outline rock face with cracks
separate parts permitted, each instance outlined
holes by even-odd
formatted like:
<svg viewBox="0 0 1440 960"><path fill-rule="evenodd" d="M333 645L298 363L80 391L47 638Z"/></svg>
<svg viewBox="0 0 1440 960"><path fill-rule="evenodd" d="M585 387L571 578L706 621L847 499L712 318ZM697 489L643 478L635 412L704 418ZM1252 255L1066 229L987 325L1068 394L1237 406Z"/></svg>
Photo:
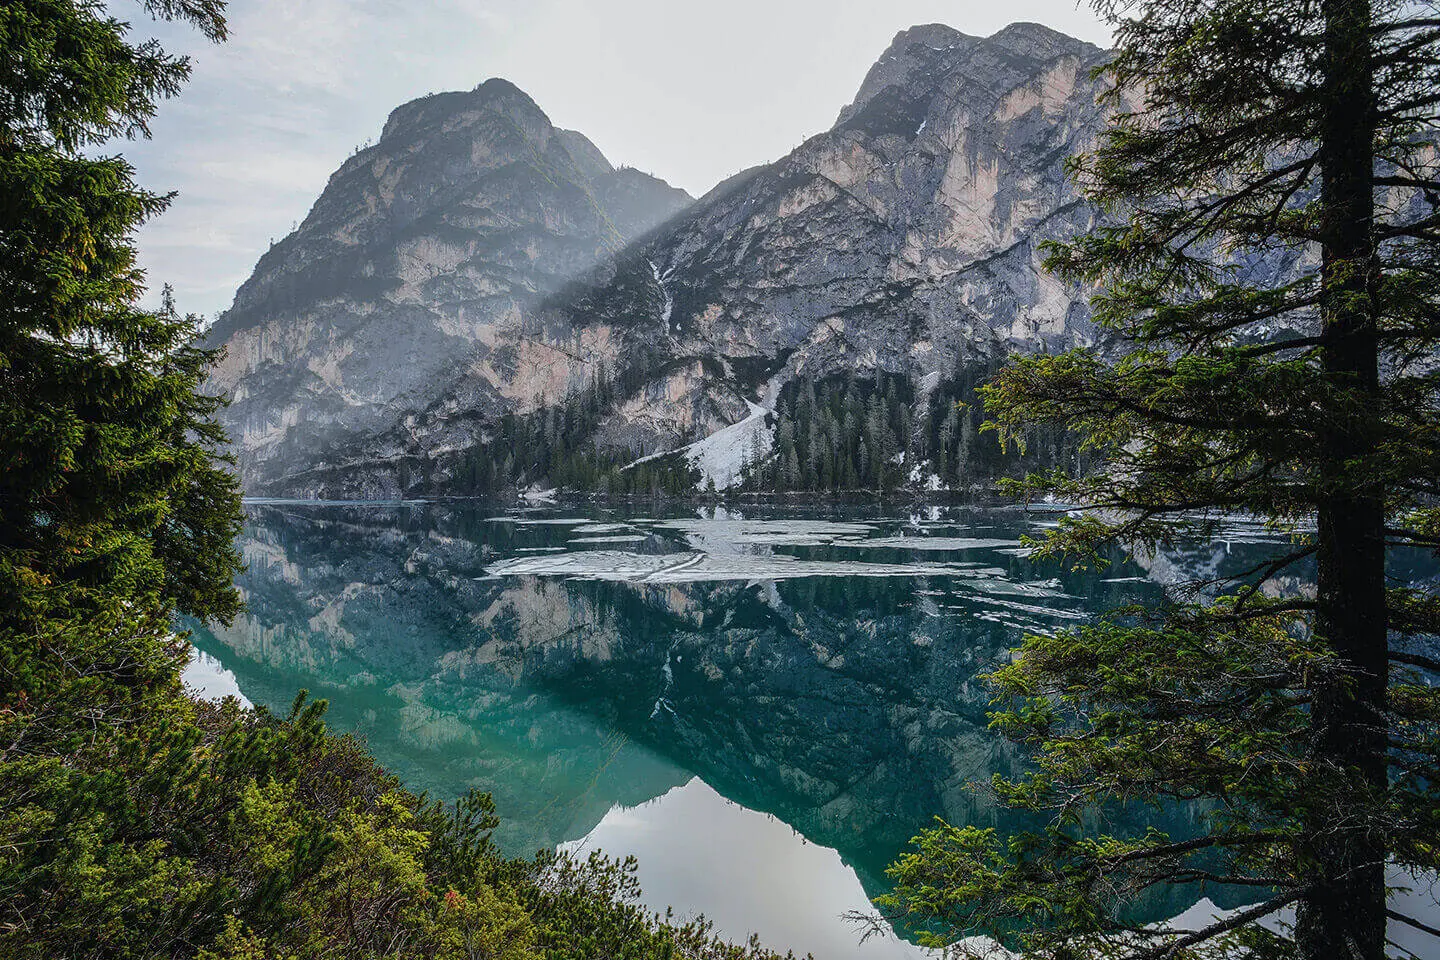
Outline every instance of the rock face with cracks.
<svg viewBox="0 0 1440 960"><path fill-rule="evenodd" d="M921 399L965 360L1094 342L1085 292L1043 271L1041 243L1087 231L1097 219L1065 172L1065 159L1094 146L1107 118L1092 71L1106 52L1039 25L1020 23L982 39L934 24L901 32L832 127L776 162L737 174L695 203L635 171L614 171L581 136L555 130L528 98L501 80L397 109L379 143L342 166L301 230L268 253L215 331L231 352L215 383L237 397L230 415L249 492L311 496L388 496L451 492L445 458L483 438L499 414L555 403L602 378L626 385L588 442L641 456L678 449L756 415L794 378L884 372L909 377Z"/></svg>

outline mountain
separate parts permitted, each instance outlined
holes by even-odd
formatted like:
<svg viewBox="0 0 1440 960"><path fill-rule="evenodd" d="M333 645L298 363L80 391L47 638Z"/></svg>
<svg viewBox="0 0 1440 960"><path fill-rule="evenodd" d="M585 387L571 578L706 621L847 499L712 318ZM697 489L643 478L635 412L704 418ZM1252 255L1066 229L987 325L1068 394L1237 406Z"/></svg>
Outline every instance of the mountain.
<svg viewBox="0 0 1440 960"><path fill-rule="evenodd" d="M457 361L424 406L407 404L390 429L287 463L288 473L247 473L250 490L306 496L381 496L477 492L502 486L563 482L635 486L637 473L668 485L737 483L760 460L798 463L796 474L842 485L950 482L987 460L972 425L948 415L973 387L975 370L1013 352L1053 349L1094 340L1084 294L1042 271L1040 245L1090 229L1096 218L1064 171L1066 158L1093 145L1106 120L1091 71L1107 53L1037 24L1019 23L982 39L939 25L918 26L898 34L832 128L773 163L742 172L550 294L521 304L509 330ZM795 412L804 383L818 389L839 378L831 420L800 423ZM878 403L881 415L846 416L846 407ZM292 423L284 406L268 410L262 423ZM302 258L276 248L272 270Z"/></svg>
<svg viewBox="0 0 1440 960"><path fill-rule="evenodd" d="M777 162L742 174L722 184L668 226L631 246L599 278L563 294L549 305L575 325L634 325L644 332L636 339L654 345L649 365L657 375L601 425L601 439L654 451L705 435L773 403L785 383L847 371L902 373L922 397L965 360L1091 341L1084 291L1067 288L1041 269L1039 244L1088 230L1095 218L1063 171L1066 158L1092 145L1105 119L1087 72L1105 57L1102 50L1037 25L1017 24L983 39L937 25L912 28L896 38L832 128Z"/></svg>
<svg viewBox="0 0 1440 960"><path fill-rule="evenodd" d="M614 167L583 134L556 128L530 97L505 80L491 79L469 92L441 93L403 104L391 113L377 142L353 155L334 174L299 229L270 248L207 337L227 354L212 376L212 388L233 396L225 419L237 446L243 479L251 490L359 437L390 427L403 411L424 409L433 399L434 385L459 356L486 356L497 344L521 342L520 320L525 310L691 201L687 194L637 170ZM485 401L501 409L514 400L498 380L486 392Z"/></svg>

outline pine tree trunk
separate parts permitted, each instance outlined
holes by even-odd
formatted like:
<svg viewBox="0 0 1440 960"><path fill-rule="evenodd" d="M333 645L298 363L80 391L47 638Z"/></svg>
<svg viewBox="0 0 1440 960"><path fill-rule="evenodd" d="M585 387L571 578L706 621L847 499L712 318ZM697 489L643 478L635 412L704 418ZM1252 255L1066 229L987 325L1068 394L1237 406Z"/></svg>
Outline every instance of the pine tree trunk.
<svg viewBox="0 0 1440 960"><path fill-rule="evenodd" d="M1371 22L1370 0L1325 0L1327 74L1321 146L1325 224L1322 277L1326 293L1322 310L1323 364L1329 380L1346 400L1334 406L1321 440L1322 469L1318 516L1317 634L1341 660L1343 682L1330 682L1318 688L1312 710L1312 742L1316 765L1336 764L1347 768L1346 791L1350 801L1385 790L1387 767L1384 704L1388 668L1383 490L1362 468L1373 459L1375 439L1366 417L1378 408L1379 370L1375 315L1369 294L1375 273L1373 176L1374 100L1369 30ZM1301 956L1309 960L1383 960L1385 934L1384 848L1363 818L1338 818L1322 809L1307 830L1318 869L1318 886L1299 903L1296 934Z"/></svg>

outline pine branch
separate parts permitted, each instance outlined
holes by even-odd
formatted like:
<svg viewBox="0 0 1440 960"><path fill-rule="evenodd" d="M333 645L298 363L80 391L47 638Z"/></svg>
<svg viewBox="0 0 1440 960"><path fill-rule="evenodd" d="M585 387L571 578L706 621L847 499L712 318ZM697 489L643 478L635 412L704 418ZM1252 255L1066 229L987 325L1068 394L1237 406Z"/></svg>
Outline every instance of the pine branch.
<svg viewBox="0 0 1440 960"><path fill-rule="evenodd" d="M1323 338L1318 336L1309 336L1272 341L1262 344L1237 348L1237 354L1247 359L1255 359L1279 352L1321 346L1324 342Z"/></svg>
<svg viewBox="0 0 1440 960"><path fill-rule="evenodd" d="M1419 920L1392 909L1387 909L1386 914L1388 918L1395 920L1440 940L1440 929L1426 924Z"/></svg>
<svg viewBox="0 0 1440 960"><path fill-rule="evenodd" d="M1422 655L1397 651L1392 651L1388 654L1390 660L1397 663L1433 671L1440 672L1440 660L1433 659Z"/></svg>
<svg viewBox="0 0 1440 960"><path fill-rule="evenodd" d="M1373 35L1384 35L1399 32L1425 28L1440 28L1440 18L1414 18L1409 20L1389 21L1370 25L1369 31Z"/></svg>
<svg viewBox="0 0 1440 960"><path fill-rule="evenodd" d="M1378 239L1382 240L1403 237L1432 241L1436 239L1435 235L1429 231L1440 225L1440 212L1404 225L1377 228L1376 233ZM1440 103L1440 95L1436 95L1436 101Z"/></svg>
<svg viewBox="0 0 1440 960"><path fill-rule="evenodd" d="M1248 591L1241 599L1242 604L1247 599L1258 595L1261 587L1286 568L1314 554L1319 546L1313 543L1309 545L1276 558L1265 560L1244 571L1231 575L1200 581L1201 587L1212 586L1227 582L1245 581L1258 574L1261 578L1253 584L1246 584Z"/></svg>
<svg viewBox="0 0 1440 960"><path fill-rule="evenodd" d="M1281 894L1203 929L1177 939L1171 943L1132 955L1132 960L1163 960L1163 958L1176 956L1181 950L1241 927L1274 913L1305 896L1313 887L1308 886Z"/></svg>
<svg viewBox="0 0 1440 960"><path fill-rule="evenodd" d="M1175 856L1218 846L1228 846L1275 842L1286 839L1285 835L1277 832L1263 832L1239 836L1211 836L1132 851L1109 860L1115 865L1141 860Z"/></svg>
<svg viewBox="0 0 1440 960"><path fill-rule="evenodd" d="M1432 190L1440 189L1440 180L1434 180L1418 179L1410 177L1386 176L1374 177L1373 182L1378 186L1385 186Z"/></svg>

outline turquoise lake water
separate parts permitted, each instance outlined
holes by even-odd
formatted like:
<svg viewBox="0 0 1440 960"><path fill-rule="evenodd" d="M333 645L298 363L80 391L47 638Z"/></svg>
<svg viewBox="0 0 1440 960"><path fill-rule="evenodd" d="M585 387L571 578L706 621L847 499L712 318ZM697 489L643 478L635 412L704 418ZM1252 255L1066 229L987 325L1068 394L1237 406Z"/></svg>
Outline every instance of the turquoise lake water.
<svg viewBox="0 0 1440 960"><path fill-rule="evenodd" d="M242 540L248 610L231 628L198 629L193 638L209 673L234 682L247 699L281 711L301 687L330 700L331 726L363 735L378 758L414 788L450 798L473 786L493 792L503 821L496 840L513 855L557 845L639 855L646 901L687 914L703 910L734 938L756 930L771 944L831 957L909 957L919 952L899 939L856 945L857 933L839 917L885 889L884 868L933 817L1004 828L1020 822L974 785L1022 763L1012 748L986 730L987 690L974 676L1003 660L1025 632L1064 629L1117 604L1159 598L1166 582L1251 566L1280 541L1257 524L1234 521L1214 542L1084 574L1030 562L1020 539L1056 523L1055 511L975 508L659 509L586 506L519 510L456 504L253 504ZM1190 907L1197 894L1176 892L1136 906L1143 919L1170 918ZM1182 832L1188 816L1178 809L1157 820Z"/></svg>

